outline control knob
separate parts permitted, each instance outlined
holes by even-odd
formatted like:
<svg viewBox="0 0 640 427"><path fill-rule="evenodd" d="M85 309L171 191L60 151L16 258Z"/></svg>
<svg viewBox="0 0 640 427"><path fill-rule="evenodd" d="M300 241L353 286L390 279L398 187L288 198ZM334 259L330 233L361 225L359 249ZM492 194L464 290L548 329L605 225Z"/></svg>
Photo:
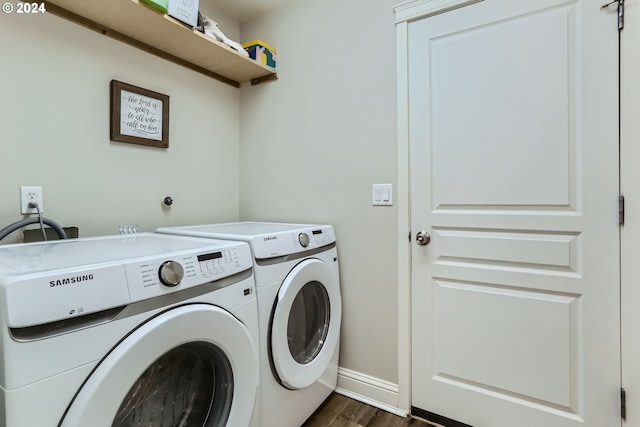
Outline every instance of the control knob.
<svg viewBox="0 0 640 427"><path fill-rule="evenodd" d="M309 235L308 234L303 232L299 234L298 239L302 247L306 247L309 245L310 241Z"/></svg>
<svg viewBox="0 0 640 427"><path fill-rule="evenodd" d="M160 267L158 272L159 278L162 284L169 287L173 287L178 285L184 277L184 270L182 266L179 262L173 261L165 261Z"/></svg>

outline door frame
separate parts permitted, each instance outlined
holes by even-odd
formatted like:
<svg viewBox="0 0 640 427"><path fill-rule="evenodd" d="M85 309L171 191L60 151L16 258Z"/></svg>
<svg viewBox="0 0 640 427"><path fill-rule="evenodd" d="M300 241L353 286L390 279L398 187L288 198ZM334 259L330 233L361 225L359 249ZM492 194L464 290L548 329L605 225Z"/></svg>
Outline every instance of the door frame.
<svg viewBox="0 0 640 427"><path fill-rule="evenodd" d="M408 60L408 28L411 21L424 18L484 0L409 0L394 6L396 31L397 79L397 175L396 189L397 207L397 224L398 304L397 308L398 316L398 408L407 414L411 412L411 335L412 330L411 319L411 241L410 188L409 115Z"/></svg>
<svg viewBox="0 0 640 427"><path fill-rule="evenodd" d="M411 406L411 274L411 248L408 236L410 232L409 173L409 150L408 67L408 21L401 16L398 8L408 4L404 3L394 8L396 16L397 92L397 175L396 182L397 226L398 304L397 308L398 322L398 408L409 415Z"/></svg>
<svg viewBox="0 0 640 427"><path fill-rule="evenodd" d="M640 60L633 56L640 48L640 0L626 0L625 27L622 31L620 43L620 156L620 179L621 195L625 196L625 223L621 228L621 328L622 386L627 393L627 417L625 425L629 427L640 427L640 363L640 345L637 341L636 325L640 322L640 315L637 309L637 302L640 297L640 288L638 282L640 275L640 267L635 257L639 247L635 243L640 237L640 224L637 220L640 216L639 200L637 196L640 192L640 171L635 163L640 156L640 123L634 116L640 115L640 86L637 75Z"/></svg>

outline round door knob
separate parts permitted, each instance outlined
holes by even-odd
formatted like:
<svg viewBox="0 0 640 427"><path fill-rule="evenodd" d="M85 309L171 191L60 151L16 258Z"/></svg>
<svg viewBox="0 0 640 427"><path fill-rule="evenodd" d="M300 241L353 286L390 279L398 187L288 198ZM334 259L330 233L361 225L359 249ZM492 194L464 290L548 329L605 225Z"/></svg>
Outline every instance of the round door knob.
<svg viewBox="0 0 640 427"><path fill-rule="evenodd" d="M419 231L416 236L416 242L420 245L427 245L431 242L431 237L428 232L424 231Z"/></svg>
<svg viewBox="0 0 640 427"><path fill-rule="evenodd" d="M175 261L165 261L160 267L158 272L161 283L168 287L172 287L176 286L180 283L184 276L184 270L180 263Z"/></svg>
<svg viewBox="0 0 640 427"><path fill-rule="evenodd" d="M309 235L306 233L300 233L298 237L299 243L300 243L302 247L306 247L309 245L310 241Z"/></svg>

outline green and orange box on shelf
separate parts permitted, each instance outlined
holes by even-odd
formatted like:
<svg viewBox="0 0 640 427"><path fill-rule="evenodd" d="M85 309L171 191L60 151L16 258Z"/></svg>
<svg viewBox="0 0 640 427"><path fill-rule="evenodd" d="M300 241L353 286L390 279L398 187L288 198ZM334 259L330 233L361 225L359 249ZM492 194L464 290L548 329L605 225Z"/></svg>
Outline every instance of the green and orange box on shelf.
<svg viewBox="0 0 640 427"><path fill-rule="evenodd" d="M199 0L139 0L142 2L161 12L169 15L193 27L197 26Z"/></svg>
<svg viewBox="0 0 640 427"><path fill-rule="evenodd" d="M265 65L274 69L276 68L276 49L272 47L260 40L258 39L245 43L242 45L248 53L251 58Z"/></svg>
<svg viewBox="0 0 640 427"><path fill-rule="evenodd" d="M167 13L168 4L168 0L140 0L144 3L158 10L163 13Z"/></svg>

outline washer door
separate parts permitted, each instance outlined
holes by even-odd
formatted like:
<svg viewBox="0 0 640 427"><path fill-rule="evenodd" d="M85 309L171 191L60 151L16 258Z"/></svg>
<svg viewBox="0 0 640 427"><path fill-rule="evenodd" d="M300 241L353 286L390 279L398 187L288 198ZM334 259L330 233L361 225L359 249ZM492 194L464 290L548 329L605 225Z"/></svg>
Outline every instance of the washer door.
<svg viewBox="0 0 640 427"><path fill-rule="evenodd" d="M339 342L339 334L341 319L341 298L338 277L325 263L317 259L307 259L296 266L287 276L279 289L271 325L270 352L274 369L281 384L290 389L300 389L315 383L327 369Z"/></svg>
<svg viewBox="0 0 640 427"><path fill-rule="evenodd" d="M115 347L97 366L77 394L60 423L62 427L90 426L95 427L174 426L200 427L245 426L249 425L253 411L259 377L256 351L247 328L230 313L218 307L205 304L179 306L162 313L142 324Z"/></svg>

